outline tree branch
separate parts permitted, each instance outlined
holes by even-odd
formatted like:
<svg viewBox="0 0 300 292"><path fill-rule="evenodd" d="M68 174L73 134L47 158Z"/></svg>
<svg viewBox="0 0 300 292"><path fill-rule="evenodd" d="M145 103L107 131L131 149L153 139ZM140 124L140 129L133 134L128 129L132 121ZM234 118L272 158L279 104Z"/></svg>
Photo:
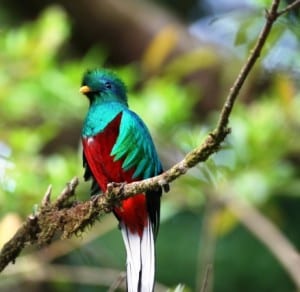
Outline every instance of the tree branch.
<svg viewBox="0 0 300 292"><path fill-rule="evenodd" d="M184 159L162 174L158 176L129 184L117 184L113 183L109 184L105 194L96 196L85 202L78 202L70 200L74 194L76 188L78 184L78 179L74 178L61 193L57 200L51 203L50 199L51 193L51 187L49 187L42 201L40 209L36 214L30 215L16 233L13 238L6 243L3 247L0 254L0 272L11 262L14 262L18 255L26 245L35 244L40 245L49 244L52 240L54 236L59 234L62 238L66 238L83 231L89 225L93 224L99 217L99 215L109 212L123 200L136 194L152 189L165 186L168 183L170 183L199 163L207 160L211 155L219 150L222 142L230 132L228 125L229 119L231 113L236 99L246 79L259 56L274 23L279 16L294 8L300 1L296 1L278 13L279 0L273 0L270 11L266 11L266 22L253 49L250 53L249 57L231 88L221 111L219 120L215 129L209 134L201 145L188 153Z"/></svg>
<svg viewBox="0 0 300 292"><path fill-rule="evenodd" d="M293 2L277 13L277 17L278 17L290 11L291 10L295 9L298 6L300 6L300 0L297 0Z"/></svg>

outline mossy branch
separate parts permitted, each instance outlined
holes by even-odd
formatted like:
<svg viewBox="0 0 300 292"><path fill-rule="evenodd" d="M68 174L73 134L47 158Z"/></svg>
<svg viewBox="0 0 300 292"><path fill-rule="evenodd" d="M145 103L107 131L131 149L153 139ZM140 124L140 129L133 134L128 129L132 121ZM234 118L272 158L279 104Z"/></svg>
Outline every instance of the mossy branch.
<svg viewBox="0 0 300 292"><path fill-rule="evenodd" d="M223 106L221 110L219 120L215 129L207 136L202 144L187 154L184 159L160 175L155 177L128 184L119 184L113 183L109 184L105 194L96 196L85 202L77 202L72 198L79 182L77 178L72 179L54 202L50 201L51 191L51 187L49 187L41 203L39 210L34 214L29 216L16 233L3 247L0 254L0 272L11 262L14 262L24 247L31 244L42 245L48 244L53 240L54 236L58 235L62 238L67 238L84 230L88 225L92 225L101 214L111 212L116 205L126 198L145 191L159 187L163 187L187 172L191 168L198 164L207 160L211 155L219 150L222 143L230 132L228 124L230 115L237 97L246 79L259 56L273 25L277 18L286 13L300 4L300 0L295 1L279 12L278 8L280 0L273 0L270 10L266 10L266 21L254 47L231 88Z"/></svg>

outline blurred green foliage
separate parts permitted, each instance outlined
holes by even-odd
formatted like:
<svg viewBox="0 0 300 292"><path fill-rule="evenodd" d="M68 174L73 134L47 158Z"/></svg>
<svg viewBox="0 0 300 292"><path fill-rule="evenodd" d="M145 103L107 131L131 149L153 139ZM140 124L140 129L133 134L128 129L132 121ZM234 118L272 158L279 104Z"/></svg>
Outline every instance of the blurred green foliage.
<svg viewBox="0 0 300 292"><path fill-rule="evenodd" d="M53 184L53 194L58 194L66 182L76 175L82 177L80 141L80 129L82 120L88 105L78 92L82 74L87 68L103 66L107 54L100 48L92 49L82 60L68 58L63 52L70 36L70 23L63 10L57 7L49 7L36 22L28 23L18 28L5 28L0 33L0 61L3 68L0 72L0 218L9 213L16 213L23 217L30 213L35 204L39 203L48 184ZM299 203L299 191L300 187L299 170L300 138L300 118L298 112L300 100L299 88L293 76L284 71L269 76L269 84L265 91L256 91L249 103L238 103L230 120L232 132L220 151L207 161L192 170L173 184L171 193L165 196L162 208L162 225L157 245L158 263L158 281L173 287L182 282L193 290L198 276L197 261L201 239L200 234L203 210L206 200L206 194L213 192L222 195L224 191L234 190L234 194L260 208L293 239L295 245L300 245L300 238L297 223L297 210L291 208ZM140 74L138 66L130 65L115 69L128 85L131 108L139 113L151 130L165 165L169 166L178 161L189 151L199 144L216 123L218 112L209 112L200 122L193 110L199 101L194 87L181 85L178 81L189 70L200 68L199 52L178 59L169 65L161 76L149 78L139 90L135 89ZM215 291L289 291L293 285L275 259L231 216L224 212L219 213L214 231L218 239L215 257L216 269L214 280ZM88 254L88 264L122 269L124 262L123 248L120 235L116 229L57 261L79 266L82 262L81 254ZM257 35L250 39L247 30L257 22L250 17L243 22L236 37L236 44L251 44ZM54 283L52 291L91 291L95 289L70 284L61 286ZM275 45L280 36L288 30L281 22L269 41L269 48ZM200 55L205 59L204 67L217 62L218 56L209 51L200 51ZM88 198L88 184L82 183L77 193L80 199ZM229 72L225 68L221 73ZM265 71L257 70L263 75ZM291 199L294 203L289 205Z"/></svg>
<svg viewBox="0 0 300 292"><path fill-rule="evenodd" d="M0 58L5 70L0 71L1 103L0 115L1 137L2 143L11 149L11 156L7 158L15 167L3 173L1 181L1 204L5 209L1 208L0 212L15 211L24 215L30 210L30 206L39 201L42 194L49 183L53 183L55 194L73 176L79 173L79 157L74 152L79 144L80 123L87 104L76 89L80 86L82 72L89 67L94 66L95 53L92 57L88 55L81 61L61 60L59 53L67 40L70 28L65 13L57 7L53 7L44 12L36 23L29 23L19 28L2 30L0 41L1 50ZM16 194L20 194L23 200L12 199ZM101 61L101 51L97 59Z"/></svg>

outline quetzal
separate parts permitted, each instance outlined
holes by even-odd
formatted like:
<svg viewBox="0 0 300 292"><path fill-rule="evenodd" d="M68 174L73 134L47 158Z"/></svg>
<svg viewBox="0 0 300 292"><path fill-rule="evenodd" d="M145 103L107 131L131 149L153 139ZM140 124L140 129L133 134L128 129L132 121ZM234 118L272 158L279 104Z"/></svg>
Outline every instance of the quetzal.
<svg viewBox="0 0 300 292"><path fill-rule="evenodd" d="M111 182L131 182L149 178L162 173L162 166L148 130L139 116L128 108L125 84L113 72L103 69L94 69L86 72L83 78L80 92L86 95L90 103L88 112L85 119L82 131L83 163L85 170L84 176L85 180L92 179L91 193L106 192L107 184ZM162 188L139 194L124 200L119 207L114 208L114 213L118 220L127 253L127 289L131 292L152 292L154 287L155 267L155 250L154 243L159 229L160 213L160 203ZM168 184L163 188L168 191Z"/></svg>

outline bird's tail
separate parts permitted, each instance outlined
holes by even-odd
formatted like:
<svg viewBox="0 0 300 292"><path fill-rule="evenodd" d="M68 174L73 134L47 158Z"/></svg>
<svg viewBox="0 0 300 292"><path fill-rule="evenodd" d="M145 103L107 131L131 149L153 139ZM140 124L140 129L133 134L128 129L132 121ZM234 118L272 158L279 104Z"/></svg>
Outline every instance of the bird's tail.
<svg viewBox="0 0 300 292"><path fill-rule="evenodd" d="M152 227L149 219L145 227L141 236L137 233L132 233L128 227L123 223L120 224L121 229L123 238L125 244L127 255L127 288L128 292L153 292L154 287L155 269L155 254L154 239Z"/></svg>

